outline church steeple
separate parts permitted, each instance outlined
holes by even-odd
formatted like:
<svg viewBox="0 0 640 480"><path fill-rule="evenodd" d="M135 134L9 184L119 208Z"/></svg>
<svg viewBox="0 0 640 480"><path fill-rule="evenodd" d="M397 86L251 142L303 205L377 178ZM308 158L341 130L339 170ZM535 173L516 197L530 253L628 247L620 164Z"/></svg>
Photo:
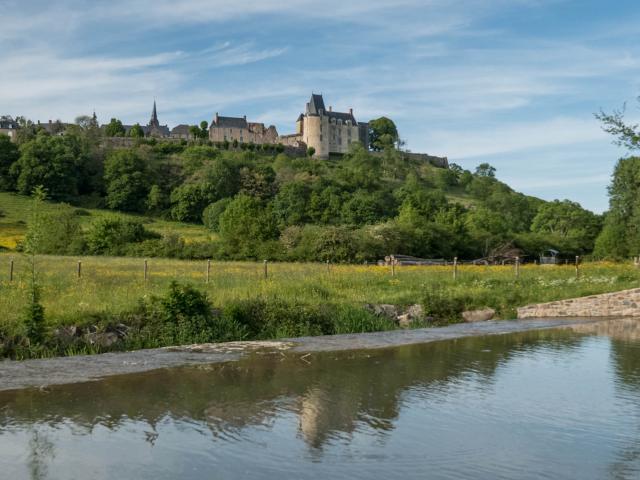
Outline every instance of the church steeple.
<svg viewBox="0 0 640 480"><path fill-rule="evenodd" d="M153 127L158 128L160 125L158 119L155 99L154 98L153 108L151 118L149 125L151 127Z"/></svg>

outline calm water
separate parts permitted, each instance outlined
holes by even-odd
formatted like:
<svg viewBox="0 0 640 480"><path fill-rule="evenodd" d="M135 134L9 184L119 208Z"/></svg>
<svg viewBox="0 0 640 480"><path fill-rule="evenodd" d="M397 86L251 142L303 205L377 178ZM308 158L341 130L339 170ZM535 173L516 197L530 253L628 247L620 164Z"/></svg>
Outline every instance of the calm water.
<svg viewBox="0 0 640 480"><path fill-rule="evenodd" d="M376 478L573 479L640 479L640 341L635 320L573 330L551 330L493 337L472 338L378 351L317 354L300 359L300 355L264 355L234 364L178 369L112 378L102 382L52 388L45 392L32 390L0 393L0 479L221 479Z"/></svg>

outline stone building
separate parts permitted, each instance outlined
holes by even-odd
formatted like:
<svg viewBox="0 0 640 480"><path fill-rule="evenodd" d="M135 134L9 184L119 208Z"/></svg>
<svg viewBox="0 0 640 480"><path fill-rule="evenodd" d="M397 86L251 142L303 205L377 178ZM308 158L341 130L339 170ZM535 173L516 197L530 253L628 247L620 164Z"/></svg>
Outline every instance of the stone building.
<svg viewBox="0 0 640 480"><path fill-rule="evenodd" d="M310 101L306 105L305 113L299 115L296 125L296 134L286 136L287 142L296 141L301 141L309 147L315 149L315 156L326 159L331 154L342 154L347 153L354 142L359 142L368 148L369 141L368 124L363 122L357 122L351 109L346 113L333 111L332 107L326 108L322 95L312 94Z"/></svg>
<svg viewBox="0 0 640 480"><path fill-rule="evenodd" d="M190 126L185 124L180 124L175 127L171 130L170 137L172 138L189 140L191 136L190 131Z"/></svg>
<svg viewBox="0 0 640 480"><path fill-rule="evenodd" d="M62 122L59 120L54 121L50 120L47 122L42 123L38 120L36 124L36 128L41 128L51 135L56 136L63 136L65 131L70 124Z"/></svg>
<svg viewBox="0 0 640 480"><path fill-rule="evenodd" d="M256 123L248 122L246 116L240 117L224 117L216 113L214 118L211 123L209 130L209 139L214 142L222 142L227 141L232 143L235 139L239 143L270 144L277 144L279 138L276 127L272 125L267 127L262 123Z"/></svg>
<svg viewBox="0 0 640 480"><path fill-rule="evenodd" d="M0 116L0 134L4 134L8 136L14 143L17 139L17 133L19 126L17 122L10 116Z"/></svg>

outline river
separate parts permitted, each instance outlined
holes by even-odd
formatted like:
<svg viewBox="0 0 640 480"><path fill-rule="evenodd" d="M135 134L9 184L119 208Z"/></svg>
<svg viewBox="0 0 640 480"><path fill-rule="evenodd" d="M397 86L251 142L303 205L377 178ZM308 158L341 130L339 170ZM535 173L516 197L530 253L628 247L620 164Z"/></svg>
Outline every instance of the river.
<svg viewBox="0 0 640 480"><path fill-rule="evenodd" d="M257 350L233 361L197 364L108 377L104 380L0 392L0 477L10 479L274 479L326 478L375 479L502 479L640 479L640 320L621 319L493 335L482 335L374 349L313 351L305 354L279 350Z"/></svg>

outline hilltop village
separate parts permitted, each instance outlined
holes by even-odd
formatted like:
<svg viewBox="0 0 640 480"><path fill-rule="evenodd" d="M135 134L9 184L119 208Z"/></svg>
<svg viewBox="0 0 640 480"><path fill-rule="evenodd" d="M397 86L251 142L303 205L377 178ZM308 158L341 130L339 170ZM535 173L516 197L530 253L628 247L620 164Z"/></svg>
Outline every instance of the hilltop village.
<svg viewBox="0 0 640 480"><path fill-rule="evenodd" d="M313 94L306 104L304 112L297 117L295 133L280 135L274 125L267 126L263 123L249 121L246 116L239 117L223 116L216 112L208 127L208 137L211 142L250 143L255 145L278 144L303 150L312 149L318 158L328 158L331 154L347 154L353 142L358 142L365 146L369 146L369 123L357 121L351 108L346 112L334 111L330 105L327 109L322 95ZM190 125L184 124L177 125L171 129L166 125L161 125L157 111L155 100L148 125L122 125L125 136L130 136L132 129L138 128L142 130L144 137L163 139L188 140L193 138ZM17 121L7 115L0 118L0 131L15 140L20 127ZM38 126L54 135L63 133L68 125L58 121L54 122L50 120L46 123L37 122ZM98 122L94 112L93 122Z"/></svg>

